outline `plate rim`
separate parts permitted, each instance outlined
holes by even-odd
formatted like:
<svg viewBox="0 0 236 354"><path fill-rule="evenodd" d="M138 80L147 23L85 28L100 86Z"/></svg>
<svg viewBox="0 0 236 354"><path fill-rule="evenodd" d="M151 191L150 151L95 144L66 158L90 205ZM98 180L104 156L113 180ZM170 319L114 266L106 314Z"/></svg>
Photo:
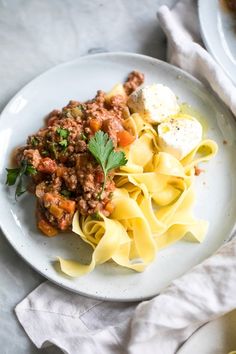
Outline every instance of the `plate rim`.
<svg viewBox="0 0 236 354"><path fill-rule="evenodd" d="M195 81L196 84L206 88L206 85L188 72L177 66L169 63L163 60L150 56L138 53L118 51L108 52L82 55L80 57L61 63L55 65L39 74L34 77L19 89L10 99L3 108L0 114L0 128L1 130L2 116L18 95L22 93L26 89L34 82L52 72L60 68L75 64L79 61L85 60L91 58L91 57L96 58L109 56L134 57L143 59L151 62L160 63L165 66L177 70L181 74L189 78L190 80ZM216 95L211 88L207 88L209 89L209 94L215 97ZM220 99L227 109L229 109L221 99Z"/></svg>
<svg viewBox="0 0 236 354"><path fill-rule="evenodd" d="M200 27L200 33L207 51L213 56L213 58L224 72L226 75L228 79L230 79L233 84L236 85L236 79L234 80L233 81L232 76L231 77L230 72L233 67L236 73L236 66L234 66L232 62L230 66L228 69L228 67L224 65L225 59L227 63L228 62L228 58L225 54L223 49L222 52L223 54L220 55L224 58L220 59L216 52L214 51L214 47L211 43L207 34L207 32L205 29L204 21L203 19L204 15L204 11L203 9L206 4L206 0L198 0L198 7L197 5L198 11L198 16ZM221 47L222 47L221 42L220 40L219 42ZM214 0L217 2L220 0Z"/></svg>
<svg viewBox="0 0 236 354"><path fill-rule="evenodd" d="M4 115L9 107L19 95L24 93L30 85L42 77L60 68L75 64L90 58L103 58L119 56L120 57L139 58L154 63L154 65L158 64L175 71L177 75L182 75L193 82L200 88L207 89L209 97L215 99L217 98L224 109L226 111L234 118L233 114L221 99L214 93L212 89L190 74L182 69L159 59L145 55L136 53L119 51L117 52L108 52L85 55L75 59L58 64L38 75L21 88L9 101L2 110L0 116L0 131L2 128L2 124L4 124ZM71 292L87 297L99 300L123 302L136 302L150 299L159 294L159 292L153 295L147 296L123 298L117 298L102 296L95 294L89 294L83 291L71 287L53 278L50 274L46 274L38 268L20 253L20 249L16 248L10 238L7 237L8 232L2 224L3 219L0 212L0 228L5 238L17 254L33 269L47 280ZM235 229L236 219L235 223L222 245L230 240Z"/></svg>

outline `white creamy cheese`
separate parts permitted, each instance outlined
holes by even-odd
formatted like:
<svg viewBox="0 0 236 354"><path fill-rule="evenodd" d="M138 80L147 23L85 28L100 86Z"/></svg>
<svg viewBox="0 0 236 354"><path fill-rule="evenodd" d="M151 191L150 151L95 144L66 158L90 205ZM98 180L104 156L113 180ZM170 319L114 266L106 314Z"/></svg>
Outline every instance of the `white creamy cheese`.
<svg viewBox="0 0 236 354"><path fill-rule="evenodd" d="M163 122L159 125L157 129L158 133L158 143L160 147L161 151L167 152L173 155L180 160L190 153L200 142L202 138L202 127L200 123L196 119L192 117L188 117L179 115L178 117L172 118Z"/></svg>
<svg viewBox="0 0 236 354"><path fill-rule="evenodd" d="M146 120L151 123L160 123L166 118L179 112L180 108L177 102L176 96L168 87L161 84L153 84L153 85L141 87L135 91L129 96L128 103L129 108L134 112L138 113Z"/></svg>

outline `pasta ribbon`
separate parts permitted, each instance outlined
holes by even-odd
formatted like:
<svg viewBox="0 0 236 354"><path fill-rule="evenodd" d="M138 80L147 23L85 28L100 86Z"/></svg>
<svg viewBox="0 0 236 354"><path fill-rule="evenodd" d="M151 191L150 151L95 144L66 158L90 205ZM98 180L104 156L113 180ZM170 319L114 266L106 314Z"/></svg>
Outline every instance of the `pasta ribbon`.
<svg viewBox="0 0 236 354"><path fill-rule="evenodd" d="M102 221L92 220L90 216L86 217L80 217L77 211L73 220L73 231L79 235L83 240L91 245L94 249L90 265L84 265L74 261L66 260L59 258L60 265L63 272L71 276L79 276L92 271L96 265L104 263L110 259L121 265L137 271L143 271L146 266L155 259L156 247L155 242L152 236L151 229L145 217L135 200L131 199L124 191L117 190L113 200L115 208L111 219L107 218L101 214ZM136 255L136 259L130 260L131 253Z"/></svg>
<svg viewBox="0 0 236 354"><path fill-rule="evenodd" d="M59 258L60 265L63 272L71 276L79 276L92 271L95 266L111 260L120 265L141 272L155 259L157 251L166 247L183 238L188 241L203 242L208 228L208 222L195 219L192 211L195 199L195 195L193 187L194 173L194 167L201 162L208 161L216 155L218 147L213 140L204 140L181 161L168 153L160 151L157 141L157 133L150 123L144 122L139 114L135 113L128 117L125 122L126 127L136 136L135 143L124 149L128 162L117 171L115 178L116 189L112 201L114 209L109 219L100 213L100 220L94 220L89 216L85 217L76 212L73 221L73 231L93 248L92 258L90 264L85 265L73 260L66 260Z"/></svg>

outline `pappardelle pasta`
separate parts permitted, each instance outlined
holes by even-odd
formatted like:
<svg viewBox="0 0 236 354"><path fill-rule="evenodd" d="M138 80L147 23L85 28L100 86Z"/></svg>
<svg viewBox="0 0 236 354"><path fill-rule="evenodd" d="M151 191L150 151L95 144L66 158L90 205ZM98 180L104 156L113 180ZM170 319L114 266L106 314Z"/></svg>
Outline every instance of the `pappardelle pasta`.
<svg viewBox="0 0 236 354"><path fill-rule="evenodd" d="M214 157L217 152L217 144L211 140L201 140L183 158L178 159L172 154L163 150L160 146L157 125L149 122L140 114L136 112L130 115L124 122L124 126L128 128L136 138L132 144L122 149L125 153L128 162L116 171L114 179L116 187L112 198L113 210L109 218L99 213L100 219L95 221L91 216L83 216L77 211L74 216L72 230L93 247L91 263L85 266L75 261L59 258L62 271L68 275L76 277L92 271L96 265L112 260L121 266L141 272L154 260L158 251L183 238L189 241L200 242L204 240L208 227L208 221L196 219L193 214L193 206L195 199L195 195L193 183L196 173L196 166L201 162L205 162ZM178 112L174 115L168 116L163 119L164 123L174 120L183 120L195 121L195 118Z"/></svg>
<svg viewBox="0 0 236 354"><path fill-rule="evenodd" d="M77 261L59 258L61 270L66 274L73 277L80 276L92 271L96 266L111 260L121 266L141 272L155 259L158 251L184 238L189 241L202 242L207 232L208 225L207 221L196 219L193 214L193 207L195 199L194 180L201 171L198 167L199 163L208 161L217 154L217 144L212 140L204 139L202 126L195 116L182 112L174 93L166 86L159 84L143 86L144 74L133 70L124 84L118 84L109 92L98 91L94 99L85 102L71 101L61 110L54 110L48 115L45 126L36 133L28 137L26 145L18 149L15 158L16 168L7 169L7 183L10 187L16 183L16 199L28 189L37 197L37 228L45 235L49 237L57 235L59 231L71 230L93 248L90 264L82 264Z"/></svg>

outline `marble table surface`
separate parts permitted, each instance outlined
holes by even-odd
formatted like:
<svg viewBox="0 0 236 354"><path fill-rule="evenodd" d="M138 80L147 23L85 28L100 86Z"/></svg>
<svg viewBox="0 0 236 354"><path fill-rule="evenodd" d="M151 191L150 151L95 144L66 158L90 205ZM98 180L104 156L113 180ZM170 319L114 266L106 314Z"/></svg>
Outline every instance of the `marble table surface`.
<svg viewBox="0 0 236 354"><path fill-rule="evenodd" d="M0 0L0 111L19 89L32 79L44 71L60 63L71 60L83 55L107 51L124 51L140 53L166 60L166 43L164 34L160 28L156 16L156 11L161 4L172 6L177 0L49 0ZM61 352L55 348L37 349L30 341L14 315L14 306L45 279L32 269L15 253L0 230L0 349L1 354L54 353Z"/></svg>

